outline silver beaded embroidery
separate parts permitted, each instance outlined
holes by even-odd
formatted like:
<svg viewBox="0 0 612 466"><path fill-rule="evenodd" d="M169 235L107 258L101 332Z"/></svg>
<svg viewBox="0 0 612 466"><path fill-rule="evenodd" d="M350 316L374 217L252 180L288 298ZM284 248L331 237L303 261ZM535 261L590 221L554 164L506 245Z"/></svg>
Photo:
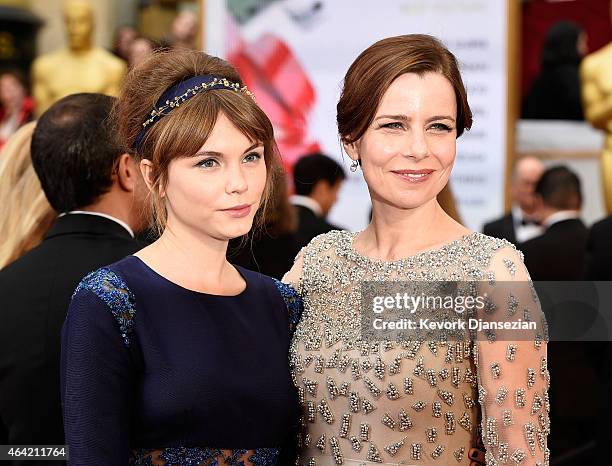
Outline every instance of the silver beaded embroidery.
<svg viewBox="0 0 612 466"><path fill-rule="evenodd" d="M492 287L499 287L494 272L487 270L495 253L502 248L512 248L509 243L474 233L440 248L394 262L384 262L366 258L352 249L353 233L333 232L314 239L303 252L304 261L303 274L296 287L302 294L304 305L303 319L296 328L290 354L294 380L300 380L300 400L305 406L305 426L316 424L317 432L328 433L318 445L329 439L330 447L323 450L310 446L305 456L331 455L336 463L344 460L342 449L352 453L347 457L375 462L402 463L430 458L444 464L444 449L450 448L447 458L462 464L467 460L465 453L476 431L476 421L479 407L503 405L509 392L501 385L490 385L488 394L480 379L478 348L469 341L361 341L361 331L359 282L367 280L487 280ZM500 436L505 428L515 428L507 405L483 417L483 439L488 446L487 457L497 464L502 457L508 459L508 447L513 453L512 459L521 460L520 452L531 451L530 444L504 446ZM547 391L538 391L543 397L528 400L524 388L514 392L516 408L523 408L529 400L530 412L535 410L533 440L542 452L546 449L546 420L541 418L547 398ZM506 350L505 361L497 362L483 359L487 346L482 346L480 358L486 363L487 378L503 382L514 370L504 364L517 364L517 344L504 342ZM503 301L488 301L486 311L494 316L496 312L515 313L519 298L511 295ZM517 276L519 262L506 259L500 262L513 278ZM546 363L541 357L539 367L542 378L548 378ZM532 389L537 381L528 372L526 388ZM322 383L325 388L325 399L318 399ZM536 351L542 347L542 337L533 344ZM464 400L460 407L455 401L457 396ZM494 342L498 335L488 334L489 339ZM352 419L357 423L351 432Z"/></svg>
<svg viewBox="0 0 612 466"><path fill-rule="evenodd" d="M437 445L431 453L431 457L434 459L438 459L442 454L444 450L444 446L442 445Z"/></svg>
<svg viewBox="0 0 612 466"><path fill-rule="evenodd" d="M341 438L348 438L348 434L350 429L351 420L351 416L349 413L345 413L342 417L341 420L341 424L339 436Z"/></svg>
<svg viewBox="0 0 612 466"><path fill-rule="evenodd" d="M384 449L390 456L394 457L398 452L404 444L407 437L403 437L401 440L395 443L385 446Z"/></svg>
<svg viewBox="0 0 612 466"><path fill-rule="evenodd" d="M420 460L421 458L422 447L421 443L412 443L411 446L411 459L414 460Z"/></svg>
<svg viewBox="0 0 612 466"><path fill-rule="evenodd" d="M338 439L335 437L331 437L330 439L330 443L333 457L336 465L342 465L343 463L343 456L340 448Z"/></svg>

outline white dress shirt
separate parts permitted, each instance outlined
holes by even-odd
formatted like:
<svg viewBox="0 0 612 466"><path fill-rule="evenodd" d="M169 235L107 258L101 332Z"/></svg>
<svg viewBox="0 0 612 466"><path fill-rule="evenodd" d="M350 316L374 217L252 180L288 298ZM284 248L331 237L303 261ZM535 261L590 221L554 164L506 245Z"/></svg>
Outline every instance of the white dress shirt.
<svg viewBox="0 0 612 466"><path fill-rule="evenodd" d="M516 239L517 243L521 243L538 236L544 232L544 228L542 226L535 224L531 224L523 225L523 219L525 218L525 214L519 206L514 205L511 210Z"/></svg>
<svg viewBox="0 0 612 466"><path fill-rule="evenodd" d="M573 210L562 210L550 215L543 223L547 229L554 224L565 220L572 219L576 219L580 217L579 211Z"/></svg>
<svg viewBox="0 0 612 466"><path fill-rule="evenodd" d="M60 214L58 217L61 217L66 215L79 214L92 215L101 217L106 218L117 223L127 230L131 237L134 237L134 233L130 226L123 221L117 218L110 215L98 212L86 211L82 211L76 210Z"/></svg>
<svg viewBox="0 0 612 466"><path fill-rule="evenodd" d="M292 195L289 199L290 203L295 206L301 206L307 208L315 213L317 216L322 217L323 215L321 207L315 200L310 197L301 195Z"/></svg>

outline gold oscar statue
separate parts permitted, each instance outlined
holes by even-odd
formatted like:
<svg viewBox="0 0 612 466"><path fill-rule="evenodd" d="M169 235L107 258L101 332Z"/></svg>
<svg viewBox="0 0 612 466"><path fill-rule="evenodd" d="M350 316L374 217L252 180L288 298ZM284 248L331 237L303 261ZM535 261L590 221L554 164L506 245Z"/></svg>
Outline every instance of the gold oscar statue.
<svg viewBox="0 0 612 466"><path fill-rule="evenodd" d="M68 0L64 6L64 16L69 46L39 57L34 62L32 66L33 95L37 104L37 115L41 114L56 101L69 94L84 92L101 93L111 95L117 95L126 70L125 62L103 49L92 45L92 35L94 27L93 11L90 4L83 0Z"/></svg>
<svg viewBox="0 0 612 466"><path fill-rule="evenodd" d="M580 68L582 91L582 97L585 117L594 127L604 130L606 134L604 147L601 156L601 167L605 207L609 215L612 213L612 43L584 58Z"/></svg>

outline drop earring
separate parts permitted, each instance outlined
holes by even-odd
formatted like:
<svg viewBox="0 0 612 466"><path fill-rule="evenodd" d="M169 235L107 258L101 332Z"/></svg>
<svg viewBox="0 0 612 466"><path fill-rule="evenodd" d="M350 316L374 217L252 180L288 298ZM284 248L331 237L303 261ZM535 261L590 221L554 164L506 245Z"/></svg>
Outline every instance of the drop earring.
<svg viewBox="0 0 612 466"><path fill-rule="evenodd" d="M351 172L356 172L357 169L359 165L359 161L354 159L350 166L350 168L349 168Z"/></svg>

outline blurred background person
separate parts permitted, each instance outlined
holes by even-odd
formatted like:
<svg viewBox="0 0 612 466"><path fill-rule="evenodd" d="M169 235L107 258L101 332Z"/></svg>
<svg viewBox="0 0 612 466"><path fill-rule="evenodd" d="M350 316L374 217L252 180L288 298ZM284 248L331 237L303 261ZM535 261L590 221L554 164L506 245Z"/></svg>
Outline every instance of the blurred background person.
<svg viewBox="0 0 612 466"><path fill-rule="evenodd" d="M118 28L115 32L112 49L113 54L128 63L130 59L130 51L134 42L139 36L137 29L130 25L126 25Z"/></svg>
<svg viewBox="0 0 612 466"><path fill-rule="evenodd" d="M589 231L589 235L587 243L587 249L589 261L587 271L587 279L591 280L612 281L612 216L608 216L592 225Z"/></svg>
<svg viewBox="0 0 612 466"><path fill-rule="evenodd" d="M550 448L561 465L603 464L594 459L598 438L602 425L607 424L601 417L605 399L605 365L601 365L606 352L605 344L589 341L557 339L549 342L548 365L554 379L550 389L551 411L551 423L554 433L550 438ZM585 281L588 230L580 218L583 200L580 180L576 174L565 166L555 166L546 169L535 187L535 216L545 230L541 235L519 245L532 279L536 281ZM570 303L571 311L561 305L546 305L547 318L554 331L556 326L573 329L577 332L590 322L594 322L591 309L579 300ZM583 290L587 296L591 293L586 282Z"/></svg>
<svg viewBox="0 0 612 466"><path fill-rule="evenodd" d="M587 244L588 265L587 270L587 279L597 281L612 281L612 216L608 216L593 224L590 229ZM606 401L597 400L595 403L598 416L597 430L598 434L597 441L597 451L599 464L605 464L608 459L610 441L612 437L612 427L608 421L612 413L612 409ZM590 343L591 347L595 347L593 352L597 351L596 360L600 364L597 368L602 381L601 392L606 396L612 392L612 344L609 340L604 342Z"/></svg>
<svg viewBox="0 0 612 466"><path fill-rule="evenodd" d="M584 280L586 268L586 250L588 230L580 218L582 199L581 185L578 176L568 168L564 166L556 166L547 169L542 175L535 187L535 205L534 216L545 230L541 235L519 245L525 256L525 262L533 281L544 280Z"/></svg>
<svg viewBox="0 0 612 466"><path fill-rule="evenodd" d="M32 66L32 73L33 93L39 115L43 112L54 102L67 95L80 92L96 92L116 96L126 71L126 66L125 62L104 49L93 45L93 33L95 22L91 5L86 0L68 0L64 5L64 18L69 46L48 54L40 56L35 60Z"/></svg>
<svg viewBox="0 0 612 466"><path fill-rule="evenodd" d="M304 156L298 160L294 167L293 175L294 189L295 194L290 197L290 201L297 209L298 215L297 240L300 247L307 245L311 239L320 234L341 228L328 222L326 217L337 200L338 193L346 177L344 169L332 158L320 153L312 153Z"/></svg>
<svg viewBox="0 0 612 466"><path fill-rule="evenodd" d="M300 248L296 237L297 225L297 214L295 206L289 204L287 178L283 171L275 175L275 187L273 191L275 195L270 201L270 208L262 227L254 229L249 235L231 240L228 251L228 258L230 262L275 278L280 279L291 267Z"/></svg>
<svg viewBox="0 0 612 466"><path fill-rule="evenodd" d="M8 141L0 154L0 269L18 258L40 243L57 216L47 200L33 167L30 155L30 142L35 126L35 122L30 122L21 127Z"/></svg>
<svg viewBox="0 0 612 466"><path fill-rule="evenodd" d="M195 49L198 30L198 19L195 13L189 10L183 10L176 16L172 23L170 33L166 40L169 46L176 48L180 48Z"/></svg>
<svg viewBox="0 0 612 466"><path fill-rule="evenodd" d="M7 139L20 127L32 119L34 107L34 103L32 99L28 94L26 80L22 73L16 70L2 72L0 75L0 148L4 145Z"/></svg>
<svg viewBox="0 0 612 466"><path fill-rule="evenodd" d="M141 228L146 189L137 164L116 143L108 120L113 101L112 97L96 94L78 94L65 97L50 107L38 121L32 137L31 151L32 163L49 203L60 215L42 243L0 271L0 295L4 298L0 313L0 424L6 429L5 438L0 438L0 444L27 445L64 445L64 439L59 384L60 334L72 294L83 276L101 266L115 261L138 250L140 245L133 239L133 231Z"/></svg>
<svg viewBox="0 0 612 466"><path fill-rule="evenodd" d="M560 21L552 26L546 36L541 55L541 70L525 99L522 117L526 119L583 120L579 68L582 57L587 54L587 36L580 26L570 21Z"/></svg>
<svg viewBox="0 0 612 466"><path fill-rule="evenodd" d="M151 40L147 38L143 37L137 37L132 43L129 52L129 60L128 58L129 67L132 68L140 63L152 53L157 47L155 43Z"/></svg>
<svg viewBox="0 0 612 466"><path fill-rule="evenodd" d="M512 206L510 212L500 218L485 224L483 228L483 233L490 236L505 239L515 244L521 243L540 235L544 229L538 224L535 218L535 187L545 169L543 163L535 157L523 157L516 162L512 175L511 186Z"/></svg>

